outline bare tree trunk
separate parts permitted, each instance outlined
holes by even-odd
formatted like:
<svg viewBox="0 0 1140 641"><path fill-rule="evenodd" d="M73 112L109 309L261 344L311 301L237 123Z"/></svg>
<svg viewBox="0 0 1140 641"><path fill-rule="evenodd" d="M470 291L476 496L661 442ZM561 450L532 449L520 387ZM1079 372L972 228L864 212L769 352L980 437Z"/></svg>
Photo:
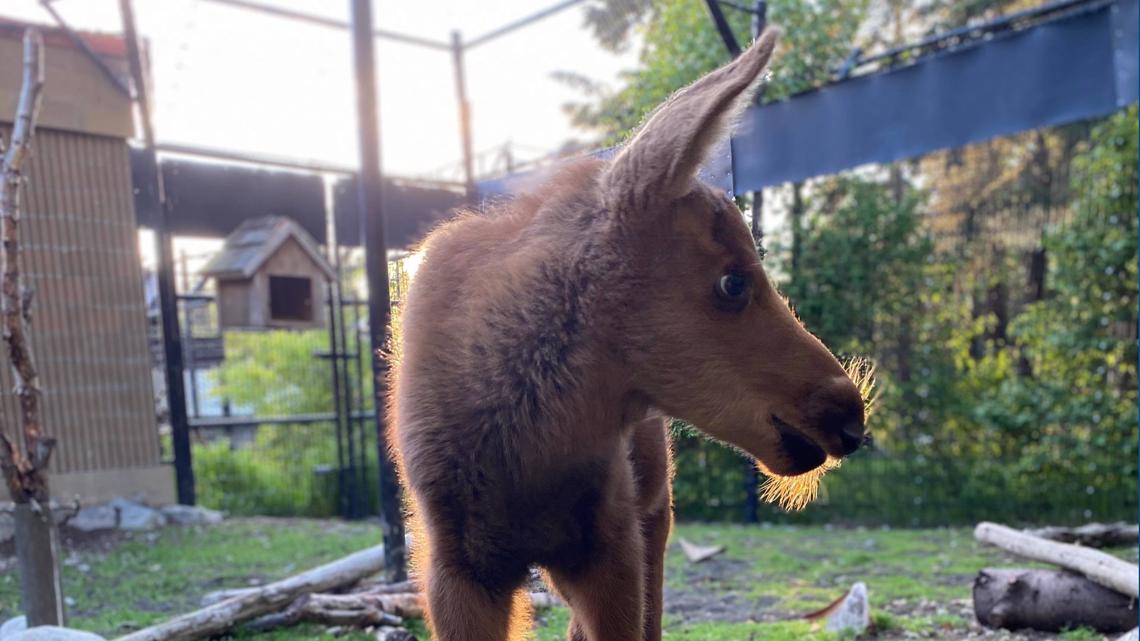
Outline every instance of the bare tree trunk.
<svg viewBox="0 0 1140 641"><path fill-rule="evenodd" d="M805 206L802 193L803 187L803 182L792 183L792 203L790 212L792 237L791 250L791 269L793 276L797 274L802 252L803 220Z"/></svg>
<svg viewBox="0 0 1140 641"><path fill-rule="evenodd" d="M1072 572L1041 569L983 569L978 575L973 586L973 598L976 617L984 626L1014 630L1025 628L1046 631L1057 631L1084 626L1091 627L1102 633L1117 633L1126 631L1136 626L1137 612L1135 599L1100 585Z"/></svg>
<svg viewBox="0 0 1140 641"><path fill-rule="evenodd" d="M30 289L25 287L21 273L19 226L21 218L21 188L24 181L24 165L30 153L44 86L43 41L38 30L28 29L24 37L22 87L9 143L3 155L0 195L0 240L3 246L2 275L0 279L0 311L3 321L3 334L16 387L23 438L20 450L0 428L0 468L15 505L15 535L20 575L22 604L30 626L65 624L64 602L60 577L58 530L51 511L47 469L56 441L44 434L41 417L39 380L28 340Z"/></svg>

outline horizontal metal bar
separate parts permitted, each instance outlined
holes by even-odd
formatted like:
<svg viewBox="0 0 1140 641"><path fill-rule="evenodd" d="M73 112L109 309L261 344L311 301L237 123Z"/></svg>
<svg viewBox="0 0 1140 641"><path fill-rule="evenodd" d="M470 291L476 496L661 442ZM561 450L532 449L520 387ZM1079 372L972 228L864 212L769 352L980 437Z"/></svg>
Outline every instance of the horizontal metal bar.
<svg viewBox="0 0 1140 641"><path fill-rule="evenodd" d="M177 154L263 166L270 166L319 173L326 173L344 175L356 175L356 168L345 165L339 165L315 160L295 159L278 156L230 150L223 150L176 143L158 143L155 149L161 153Z"/></svg>
<svg viewBox="0 0 1140 641"><path fill-rule="evenodd" d="M247 10L259 12L278 17L346 31L350 29L350 24L344 21L282 8L248 0L204 0L213 3ZM422 47L445 51L450 51L451 47L448 43L402 33L378 29L374 29L372 33L375 37Z"/></svg>
<svg viewBox="0 0 1140 641"><path fill-rule="evenodd" d="M948 41L975 34L979 36L1011 28L1013 24L1019 21L1043 18L1052 14L1063 12L1085 5L1094 8L1104 5L1112 0L1058 0L1058 1L996 18L988 22L965 26L939 33L917 42L896 47L874 55L858 59L854 65L854 69L884 60L894 58L910 51L927 49Z"/></svg>
<svg viewBox="0 0 1140 641"><path fill-rule="evenodd" d="M533 23L562 11L580 3L584 0L565 0L535 13L492 30L468 41L463 46L464 50L469 50L505 35Z"/></svg>
<svg viewBox="0 0 1140 641"><path fill-rule="evenodd" d="M252 427L260 425L284 425L295 424L300 425L327 422L336 422L337 414L329 411L328 413L316 413L287 416L265 416L193 417L189 419L190 427L196 429L220 429L238 427ZM369 410L352 412L350 417L355 420L370 418L374 417L375 413Z"/></svg>
<svg viewBox="0 0 1140 641"><path fill-rule="evenodd" d="M156 143L156 150L162 154L168 154L232 162L262 167L276 167L306 172L331 174L352 177L358 172L354 167L316 160L296 159L286 157L232 150L224 150L177 143ZM463 186L462 182L386 174L385 180L401 186L434 188L450 190L460 190Z"/></svg>

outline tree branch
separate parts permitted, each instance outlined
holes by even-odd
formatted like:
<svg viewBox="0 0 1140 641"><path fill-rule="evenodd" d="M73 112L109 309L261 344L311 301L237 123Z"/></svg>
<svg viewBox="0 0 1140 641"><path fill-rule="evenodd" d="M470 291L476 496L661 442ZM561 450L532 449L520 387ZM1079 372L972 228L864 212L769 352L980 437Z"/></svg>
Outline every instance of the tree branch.
<svg viewBox="0 0 1140 641"><path fill-rule="evenodd" d="M19 401L25 460L21 461L13 452L8 457L21 478L18 484L27 499L48 500L46 482L38 472L47 466L56 440L43 436L40 403L41 392L37 372L27 339L28 297L24 296L20 260L19 227L21 216L21 187L24 180L24 165L31 151L31 145L41 104L44 84L43 41L39 30L27 29L24 37L23 82L10 141L4 153L0 179L0 242L3 248L3 258L0 268L0 313L3 319L3 335L8 347L9 360L16 382L16 392ZM22 498L13 494L13 500L20 502ZM9 481L9 489L15 489L14 484Z"/></svg>

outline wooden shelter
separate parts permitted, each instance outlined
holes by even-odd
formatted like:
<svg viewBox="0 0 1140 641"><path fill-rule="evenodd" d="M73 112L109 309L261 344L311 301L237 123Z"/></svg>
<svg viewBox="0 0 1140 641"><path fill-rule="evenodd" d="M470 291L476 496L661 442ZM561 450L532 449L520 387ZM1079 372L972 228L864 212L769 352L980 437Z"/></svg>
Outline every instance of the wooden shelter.
<svg viewBox="0 0 1140 641"><path fill-rule="evenodd" d="M318 246L305 230L288 217L270 216L246 221L227 238L223 247L202 270L202 277L215 278L220 325L224 328L249 329L307 329L324 327L326 315L324 304L327 297L328 284L335 276L335 272L321 254Z"/></svg>
<svg viewBox="0 0 1140 641"><path fill-rule="evenodd" d="M148 346L144 290L127 139L133 135L132 103L123 89L128 80L125 44L119 36L80 34L90 51L106 65L105 72L62 31L45 28L45 79L44 100L27 175L23 229L28 281L35 293L31 337L43 388L44 422L47 432L60 440L50 471L53 494L68 501L77 494L86 504L120 496L140 496L154 503L174 501L173 470L161 460L151 356ZM0 18L0 134L7 136L21 86L21 38L28 25ZM9 368L0 365L0 421L9 434L20 426Z"/></svg>

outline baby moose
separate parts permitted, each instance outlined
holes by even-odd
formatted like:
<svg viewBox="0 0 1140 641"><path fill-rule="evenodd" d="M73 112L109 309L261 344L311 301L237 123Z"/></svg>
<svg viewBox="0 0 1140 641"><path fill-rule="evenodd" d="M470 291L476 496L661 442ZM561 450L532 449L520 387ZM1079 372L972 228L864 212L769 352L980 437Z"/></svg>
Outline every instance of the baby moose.
<svg viewBox="0 0 1140 641"><path fill-rule="evenodd" d="M428 622L437 641L499 641L522 638L531 624L524 589L530 567L538 566L572 610L569 637L577 641L660 640L663 557L671 523L670 466L664 416L680 417L755 457L768 473L788 477L808 473L854 451L863 442L863 399L838 360L799 323L767 278L740 212L724 194L695 180L697 169L749 96L772 53L777 34L769 29L745 54L669 98L612 162L586 160L562 170L543 187L485 216L468 214L432 232L404 308L402 354L392 391L392 439L417 525L412 561L426 589Z"/></svg>

